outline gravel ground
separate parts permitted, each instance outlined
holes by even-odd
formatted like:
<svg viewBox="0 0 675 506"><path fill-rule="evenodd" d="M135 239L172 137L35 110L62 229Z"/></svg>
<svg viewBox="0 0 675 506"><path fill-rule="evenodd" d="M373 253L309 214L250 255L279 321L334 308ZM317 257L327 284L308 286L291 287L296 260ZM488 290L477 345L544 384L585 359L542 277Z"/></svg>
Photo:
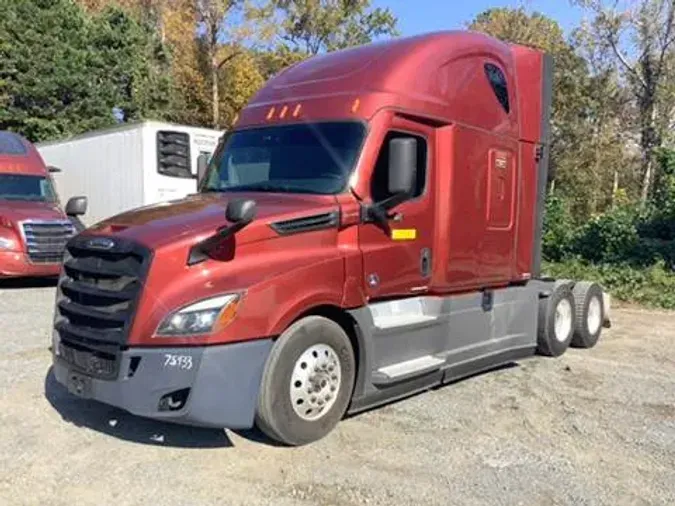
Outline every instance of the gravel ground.
<svg viewBox="0 0 675 506"><path fill-rule="evenodd" d="M613 312L614 324L594 350L571 350L558 360L537 357L347 419L328 438L307 447L287 449L268 444L255 432L238 433L187 428L140 419L101 404L72 398L54 382L47 348L55 289L51 286L0 286L0 504L136 504L187 505L208 504L231 505L430 505L541 504L606 505L675 504L675 314L624 308Z"/></svg>

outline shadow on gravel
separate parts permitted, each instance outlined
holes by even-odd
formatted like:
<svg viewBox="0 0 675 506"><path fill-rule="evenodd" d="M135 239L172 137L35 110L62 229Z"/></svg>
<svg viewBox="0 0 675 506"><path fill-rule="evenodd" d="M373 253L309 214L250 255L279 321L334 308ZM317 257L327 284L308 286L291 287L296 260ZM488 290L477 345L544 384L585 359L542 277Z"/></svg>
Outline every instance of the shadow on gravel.
<svg viewBox="0 0 675 506"><path fill-rule="evenodd" d="M136 443L177 448L225 448L234 446L224 430L201 428L162 422L136 416L119 409L92 400L80 399L70 394L62 385L56 382L51 366L45 378L45 396L48 401L64 420L79 427L85 427L116 438Z"/></svg>
<svg viewBox="0 0 675 506"><path fill-rule="evenodd" d="M0 290L14 290L36 288L45 288L56 287L58 281L58 277L53 277L49 278L22 278L0 279Z"/></svg>

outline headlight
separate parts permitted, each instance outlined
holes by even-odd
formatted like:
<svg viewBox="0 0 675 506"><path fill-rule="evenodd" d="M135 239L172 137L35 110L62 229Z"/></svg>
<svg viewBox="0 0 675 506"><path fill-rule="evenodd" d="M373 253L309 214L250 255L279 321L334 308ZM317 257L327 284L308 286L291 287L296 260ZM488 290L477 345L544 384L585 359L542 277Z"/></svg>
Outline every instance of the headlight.
<svg viewBox="0 0 675 506"><path fill-rule="evenodd" d="M164 319L157 331L157 336L180 336L210 333L224 329L235 317L240 300L240 294L227 294L206 299L177 310Z"/></svg>
<svg viewBox="0 0 675 506"><path fill-rule="evenodd" d="M15 246L15 242L10 239L0 237L0 249L12 250Z"/></svg>

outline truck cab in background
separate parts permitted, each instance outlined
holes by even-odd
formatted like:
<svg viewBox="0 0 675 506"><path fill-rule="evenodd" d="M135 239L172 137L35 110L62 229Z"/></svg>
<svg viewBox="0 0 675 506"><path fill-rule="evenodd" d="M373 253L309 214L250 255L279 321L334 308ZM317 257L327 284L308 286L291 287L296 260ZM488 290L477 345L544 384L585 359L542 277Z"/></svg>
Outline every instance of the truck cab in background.
<svg viewBox="0 0 675 506"><path fill-rule="evenodd" d="M55 378L74 394L117 406L137 415L192 425L237 428L260 427L269 437L294 446L325 437L344 416L537 353L557 357L571 345L589 349L597 343L607 312L602 289L595 283L547 278L541 271L541 240L548 165L551 59L543 53L471 32L441 32L367 45L314 57L288 68L269 81L242 111L238 124L224 136L199 182L199 194L113 216L82 233L68 243L64 272L59 282L52 344Z"/></svg>
<svg viewBox="0 0 675 506"><path fill-rule="evenodd" d="M17 277L44 277L57 276L60 271L66 242L84 228L79 218L86 210L87 201L85 197L77 197L69 200L64 211L61 207L60 202L51 174L59 169L46 166L36 149L29 141L14 133L0 131L0 278Z"/></svg>

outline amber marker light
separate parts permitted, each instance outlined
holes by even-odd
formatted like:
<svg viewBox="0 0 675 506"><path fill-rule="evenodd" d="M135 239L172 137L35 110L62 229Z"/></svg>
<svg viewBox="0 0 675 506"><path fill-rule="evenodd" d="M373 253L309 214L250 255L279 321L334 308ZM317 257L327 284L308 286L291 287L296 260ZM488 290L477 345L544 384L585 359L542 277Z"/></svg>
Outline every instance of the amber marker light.
<svg viewBox="0 0 675 506"><path fill-rule="evenodd" d="M288 106L286 105L284 105L280 112L279 117L280 119L284 119L288 111Z"/></svg>
<svg viewBox="0 0 675 506"><path fill-rule="evenodd" d="M236 298L222 309L218 317L214 330L216 332L222 331L225 328L233 321L236 316L239 305L241 300L241 296L237 296Z"/></svg>
<svg viewBox="0 0 675 506"><path fill-rule="evenodd" d="M273 118L275 110L275 107L271 107L268 112L267 116L266 117L267 120L271 120Z"/></svg>
<svg viewBox="0 0 675 506"><path fill-rule="evenodd" d="M292 115L295 119L296 118L299 116L301 109L301 104L297 104L294 109Z"/></svg>
<svg viewBox="0 0 675 506"><path fill-rule="evenodd" d="M358 98L356 99L355 99L352 105L351 110L352 113L356 113L358 111L360 104L360 99Z"/></svg>

